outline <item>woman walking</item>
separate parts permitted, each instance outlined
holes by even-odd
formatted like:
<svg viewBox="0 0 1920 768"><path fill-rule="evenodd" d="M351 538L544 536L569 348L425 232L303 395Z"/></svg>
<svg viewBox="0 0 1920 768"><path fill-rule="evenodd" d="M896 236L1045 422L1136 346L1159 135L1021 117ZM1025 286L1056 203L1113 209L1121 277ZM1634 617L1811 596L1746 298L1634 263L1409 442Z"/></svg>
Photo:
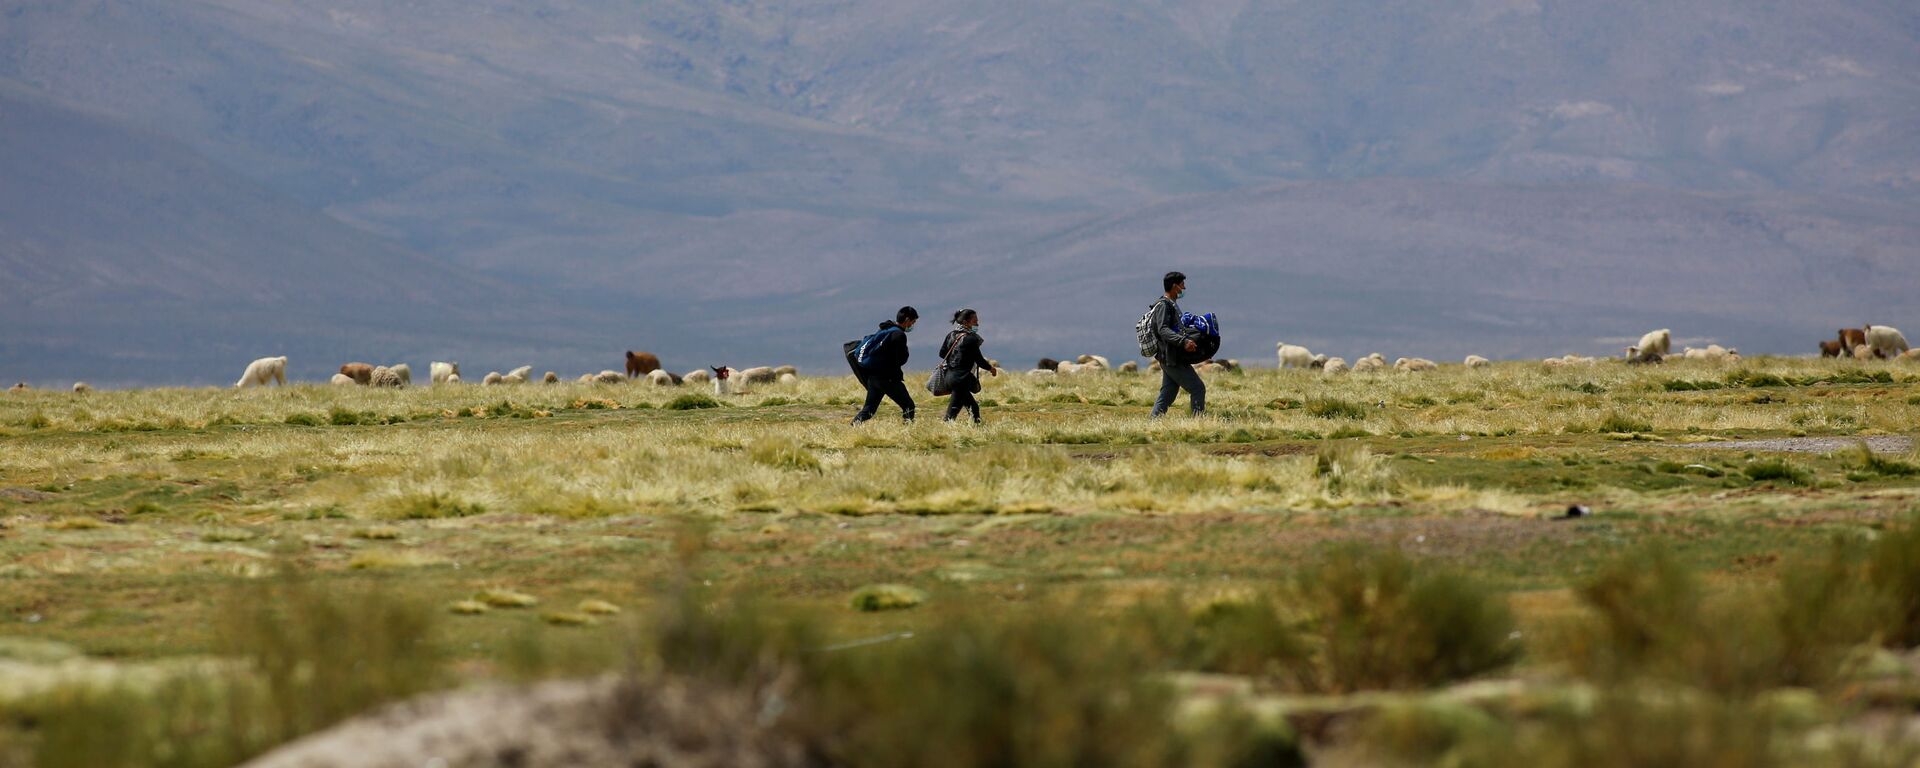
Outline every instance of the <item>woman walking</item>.
<svg viewBox="0 0 1920 768"><path fill-rule="evenodd" d="M953 422L963 407L969 410L976 425L982 421L979 403L974 396L980 386L976 369L984 369L997 378L998 371L981 353L983 338L978 334L979 316L975 309L963 308L954 314L952 321L958 328L947 335L940 348L941 359L947 363L952 376L952 392L944 420Z"/></svg>

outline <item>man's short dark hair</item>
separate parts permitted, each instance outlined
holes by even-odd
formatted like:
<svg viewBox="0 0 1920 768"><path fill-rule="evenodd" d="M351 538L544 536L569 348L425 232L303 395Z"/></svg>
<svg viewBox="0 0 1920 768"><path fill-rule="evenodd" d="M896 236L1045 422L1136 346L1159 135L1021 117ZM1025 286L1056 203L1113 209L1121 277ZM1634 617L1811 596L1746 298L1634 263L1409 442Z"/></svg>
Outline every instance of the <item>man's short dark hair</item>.
<svg viewBox="0 0 1920 768"><path fill-rule="evenodd" d="M919 314L915 308L911 306L903 306L896 312L896 323L904 323L909 320L918 320Z"/></svg>
<svg viewBox="0 0 1920 768"><path fill-rule="evenodd" d="M1169 271L1163 278L1163 291L1168 291L1172 290L1174 286L1184 282L1187 278L1183 273L1176 271Z"/></svg>

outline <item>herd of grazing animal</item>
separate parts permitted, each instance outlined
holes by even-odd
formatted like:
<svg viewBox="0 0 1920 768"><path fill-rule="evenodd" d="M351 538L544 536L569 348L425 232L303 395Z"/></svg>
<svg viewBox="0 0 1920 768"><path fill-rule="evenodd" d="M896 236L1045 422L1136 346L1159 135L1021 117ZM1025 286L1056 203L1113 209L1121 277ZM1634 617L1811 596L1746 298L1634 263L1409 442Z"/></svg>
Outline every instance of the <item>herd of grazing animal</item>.
<svg viewBox="0 0 1920 768"><path fill-rule="evenodd" d="M609 370L581 375L577 382L609 384L638 380L660 387L711 384L715 395L744 394L747 386L793 383L798 377L794 366L735 368L717 365L678 375L665 370L656 354L628 350L625 355L625 372ZM1835 338L1818 342L1820 357L1859 360L1898 360L1920 363L1920 349L1913 349L1902 332L1890 326L1868 324L1863 327L1839 329ZM1406 374L1438 370L1439 364L1425 358L1398 358L1390 365L1378 351L1349 363L1345 358L1316 354L1304 346L1282 342L1275 344L1278 368L1317 370L1326 375L1375 372L1390 368ZM1152 360L1144 367L1131 359L1115 367L1107 357L1084 353L1070 362L1041 357L1028 376L1070 376L1104 372L1158 372L1161 364ZM333 385L397 388L412 386L412 372L406 363L383 366L351 361L342 365L330 380ZM1634 346L1625 347L1624 360L1629 365L1660 364L1673 357L1671 329L1658 329L1644 334ZM234 386L241 388L286 384L287 356L275 356L252 360ZM1677 359L1709 363L1739 362L1739 350L1711 344L1703 348L1685 347ZM428 366L429 380L432 385L461 384L460 368L457 362L434 361ZM532 382L532 366L522 366L507 373L490 372L482 378L482 385L517 385ZM1549 369L1598 364L1599 358L1571 354L1540 361ZM1236 359L1212 359L1194 365L1202 375L1240 370ZM1486 357L1468 354L1462 365L1469 369L1487 368L1493 363ZM562 379L550 370L538 379L543 384L558 384ZM93 391L87 382L76 382L71 389L79 395ZM24 381L7 388L10 394L31 390Z"/></svg>
<svg viewBox="0 0 1920 768"><path fill-rule="evenodd" d="M1849 357L1859 360L1882 359L1900 359L1920 361L1920 354L1910 347L1904 335L1896 328L1868 324L1862 328L1839 328L1836 340L1820 341L1819 348L1823 358L1844 358Z"/></svg>
<svg viewBox="0 0 1920 768"><path fill-rule="evenodd" d="M639 380L654 386L671 387L712 383L715 395L744 394L743 385L788 384L799 380L795 366L757 367L738 370L723 366L697 370L681 375L664 370L656 354L626 351L625 371L604 370L579 376L578 383L613 384ZM336 386L404 387L412 385L409 365L378 366L361 362L351 362L341 366L329 381ZM286 356L259 359L250 364L236 387L285 385ZM483 386L519 385L534 381L531 365L516 368L504 374L496 371L487 373L480 381ZM429 364L429 382L434 385L453 385L462 383L459 363L435 361ZM548 371L538 378L542 384L556 384L562 381L556 372ZM75 392L91 391L87 384L75 384ZM25 390L24 382L14 390Z"/></svg>

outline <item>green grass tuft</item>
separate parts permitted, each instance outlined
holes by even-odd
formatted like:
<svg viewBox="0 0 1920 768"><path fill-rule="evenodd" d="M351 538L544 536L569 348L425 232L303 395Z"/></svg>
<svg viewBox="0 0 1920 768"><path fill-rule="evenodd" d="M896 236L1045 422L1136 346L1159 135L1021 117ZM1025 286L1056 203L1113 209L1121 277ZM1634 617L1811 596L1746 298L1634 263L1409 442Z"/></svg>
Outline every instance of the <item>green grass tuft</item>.
<svg viewBox="0 0 1920 768"><path fill-rule="evenodd" d="M925 592L908 586L896 584L881 584L864 587L856 591L851 600L852 608L864 612L875 612L908 609L921 605L928 598Z"/></svg>
<svg viewBox="0 0 1920 768"><path fill-rule="evenodd" d="M1363 420L1368 416L1368 410L1366 406L1356 402L1332 398L1313 398L1306 401L1305 408L1308 414L1318 418L1331 419Z"/></svg>
<svg viewBox="0 0 1920 768"><path fill-rule="evenodd" d="M668 402L664 407L669 410L681 411L707 409L723 407L720 402L707 394L696 393L681 395Z"/></svg>

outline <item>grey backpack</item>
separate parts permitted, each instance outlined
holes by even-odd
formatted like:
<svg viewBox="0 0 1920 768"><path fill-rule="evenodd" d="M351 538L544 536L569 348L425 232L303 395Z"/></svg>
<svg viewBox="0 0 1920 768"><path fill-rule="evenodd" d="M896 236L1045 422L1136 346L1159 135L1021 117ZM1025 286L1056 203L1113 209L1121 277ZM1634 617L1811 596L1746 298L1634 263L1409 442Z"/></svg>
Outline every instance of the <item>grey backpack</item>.
<svg viewBox="0 0 1920 768"><path fill-rule="evenodd" d="M1158 356L1160 341L1153 326L1153 315L1160 302L1166 300L1162 298L1154 303L1136 324L1136 331L1140 354L1145 357L1152 358Z"/></svg>

